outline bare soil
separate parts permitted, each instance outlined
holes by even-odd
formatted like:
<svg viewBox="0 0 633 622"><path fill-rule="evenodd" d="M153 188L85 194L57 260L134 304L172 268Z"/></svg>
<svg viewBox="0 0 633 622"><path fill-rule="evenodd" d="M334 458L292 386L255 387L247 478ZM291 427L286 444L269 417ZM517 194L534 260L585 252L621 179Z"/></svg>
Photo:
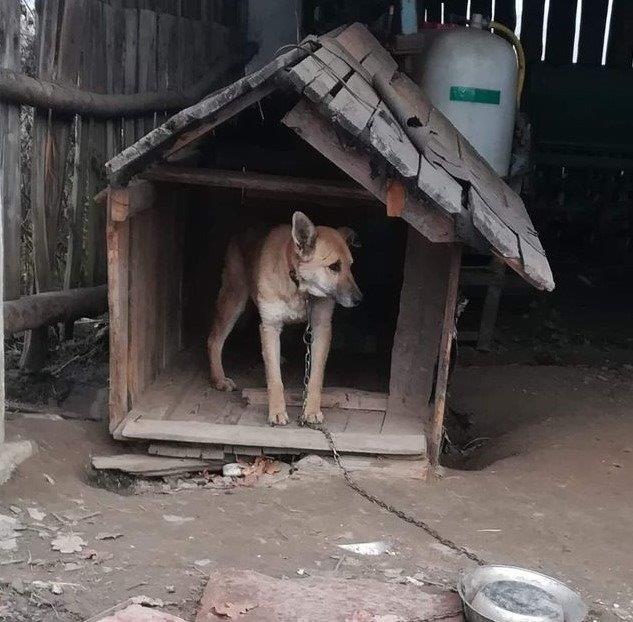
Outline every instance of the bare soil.
<svg viewBox="0 0 633 622"><path fill-rule="evenodd" d="M626 289L614 304L613 295L599 289L599 278L590 274L592 286L574 282L547 299L536 295L530 300L505 298L495 350L487 355L462 346L450 389L452 421L465 422L470 451L452 450L443 479L429 483L407 477L356 476L365 487L391 503L431 523L439 532L490 562L521 565L557 576L579 590L591 609L591 620L633 620L633 365L633 338ZM7 421L8 439L32 439L40 452L21 466L10 482L0 489L0 513L16 516L30 527L19 536L17 551L0 551L0 620L81 620L139 593L162 600L167 610L193 621L200 593L210 572L230 568L253 570L275 577L371 578L386 582L403 581L408 576L453 588L458 572L473 565L416 528L379 509L347 488L341 476L327 468L302 471L273 485L221 490L196 489L163 494L159 485L136 495L125 477L104 487L90 475L89 456L131 450L110 440L103 422L38 420L18 416ZM52 551L51 540L59 533L77 533L98 556L94 559ZM338 544L388 540L391 553L369 558L340 550ZM62 582L62 595L32 585L32 581ZM47 514L40 529L26 511L36 507ZM96 540L101 532L120 534L116 539Z"/></svg>

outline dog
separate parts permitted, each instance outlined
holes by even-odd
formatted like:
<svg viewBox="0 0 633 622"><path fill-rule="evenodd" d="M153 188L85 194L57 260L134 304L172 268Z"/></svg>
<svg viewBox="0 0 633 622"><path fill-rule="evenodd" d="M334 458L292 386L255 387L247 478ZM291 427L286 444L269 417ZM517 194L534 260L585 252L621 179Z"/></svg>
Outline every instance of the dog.
<svg viewBox="0 0 633 622"><path fill-rule="evenodd" d="M304 213L298 211L293 214L291 225L279 225L264 236L251 232L231 239L228 246L212 325L207 341L207 348L212 386L219 391L233 391L237 385L225 375L222 360L222 353L225 342L250 297L258 308L260 319L260 332L268 395L268 420L271 425L284 425L288 422L281 371L280 337L284 324L305 322L309 311L312 327L310 376L302 422L308 424L322 423L321 396L325 366L330 347L332 314L336 303L349 308L357 306L363 297L350 270L353 260L350 247L359 246L355 231L346 227L337 229L314 225Z"/></svg>

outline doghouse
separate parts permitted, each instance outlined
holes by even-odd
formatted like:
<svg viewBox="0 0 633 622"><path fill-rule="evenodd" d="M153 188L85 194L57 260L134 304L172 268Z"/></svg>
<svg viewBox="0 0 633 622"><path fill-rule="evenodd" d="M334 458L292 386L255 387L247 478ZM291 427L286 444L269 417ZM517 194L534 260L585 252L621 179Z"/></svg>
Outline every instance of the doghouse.
<svg viewBox="0 0 633 622"><path fill-rule="evenodd" d="M456 306L462 243L497 256L533 286L550 291L554 285L547 259L521 199L503 182L407 76L399 72L396 62L363 25L355 24L318 38L310 37L259 70L218 91L169 120L108 162L108 259L110 311L110 429L116 438L210 445L222 452L227 447L245 452L327 451L328 444L321 432L296 425L303 379L303 353L297 351L284 374L294 424L275 429L267 426L265 386L256 337L250 350L234 351L227 345L227 366L242 392L220 393L210 388L203 344L229 233L253 221L288 222L294 209L303 209L319 224L375 225L365 244L366 308L347 318L350 332L342 331L343 342L370 313L383 313L382 332L360 331L362 335L373 334L378 346L344 355L330 354L324 392L325 419L341 452L438 458Z"/></svg>

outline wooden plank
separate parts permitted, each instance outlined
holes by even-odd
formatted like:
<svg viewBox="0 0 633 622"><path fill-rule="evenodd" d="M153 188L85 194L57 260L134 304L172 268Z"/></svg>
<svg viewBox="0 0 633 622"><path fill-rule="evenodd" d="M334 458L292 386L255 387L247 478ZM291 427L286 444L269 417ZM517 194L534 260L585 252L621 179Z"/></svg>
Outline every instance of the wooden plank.
<svg viewBox="0 0 633 622"><path fill-rule="evenodd" d="M123 49L124 29L123 12L104 3L103 7L104 17L104 25L106 40L106 92L110 94L122 93L124 89L123 70ZM121 119L111 119L106 122L107 134L106 159L111 158L123 148L121 133Z"/></svg>
<svg viewBox="0 0 633 622"><path fill-rule="evenodd" d="M630 71L633 63L633 3L629 0L614 0L612 10L610 35L607 54L607 66L625 69Z"/></svg>
<svg viewBox="0 0 633 622"><path fill-rule="evenodd" d="M109 456L91 456L92 467L98 470L112 470L149 477L183 474L193 472L199 472L224 462L223 457L218 460L210 460L194 458L167 457L155 455L129 454L121 454Z"/></svg>
<svg viewBox="0 0 633 622"><path fill-rule="evenodd" d="M137 92L157 92L157 87L157 40L157 19L155 11L140 8L139 13L138 63ZM154 114L137 119L137 137L145 135L154 128Z"/></svg>
<svg viewBox="0 0 633 622"><path fill-rule="evenodd" d="M400 295L399 312L392 350L387 414L385 424L410 419L419 420L421 429L430 417L429 402L431 398L437 354L440 342L443 311L450 263L451 245L430 243L409 226L408 230L402 289Z"/></svg>
<svg viewBox="0 0 633 622"><path fill-rule="evenodd" d="M106 222L106 214L93 200L94 195L106 185L103 165L107 158L107 131L106 122L102 120L89 119L90 135L88 152L84 153L87 171L86 190L86 253L84 270L86 285L98 285L106 282L107 277L106 244L105 236ZM90 3L89 8L91 34L89 71L92 79L92 90L99 93L105 93L107 89L106 65L104 61L106 53L106 43L105 22L102 3Z"/></svg>
<svg viewBox="0 0 633 622"><path fill-rule="evenodd" d="M233 445L238 446L259 446L311 451L329 451L329 444L321 432L306 428L265 427L215 424L193 421L158 421L141 418L134 421L128 421L121 431L122 437L127 438ZM333 433L334 441L339 451L349 453L396 455L424 455L426 447L424 434L415 435L347 433Z"/></svg>
<svg viewBox="0 0 633 622"><path fill-rule="evenodd" d="M330 180L322 180L306 178L297 178L261 173L223 170L175 166L169 165L160 165L149 169L141 175L144 179L167 182L225 188L234 188L246 191L275 193L281 196L301 196L317 198L336 198L370 203L374 201L370 193L355 184Z"/></svg>
<svg viewBox="0 0 633 622"><path fill-rule="evenodd" d="M519 237L520 248L524 271L523 275L539 289L550 291L554 289L554 281L552 271L546 258L532 247L523 237Z"/></svg>
<svg viewBox="0 0 633 622"><path fill-rule="evenodd" d="M109 334L110 341L109 356L110 365L109 386L109 427L113 432L128 413L128 385L127 381L128 361L129 265L129 221L117 223L108 219L107 230L108 281L109 295L109 319L110 323Z"/></svg>
<svg viewBox="0 0 633 622"><path fill-rule="evenodd" d="M56 288L53 270L59 232L59 220L65 175L71 120L54 115L49 116L48 111L36 110L34 115L31 166L31 217L33 229L33 259L35 279L35 291L41 292ZM64 84L76 82L78 56L66 51L75 49L76 23L79 4L71 2L65 5L58 0L52 0L42 5L38 45L38 77L48 80L55 79ZM44 364L48 347L48 327L26 333L20 366L32 370L39 370Z"/></svg>
<svg viewBox="0 0 633 622"><path fill-rule="evenodd" d="M531 0L525 3L524 2L521 25L521 41L524 48L527 63L540 61L542 49L542 40L543 26L544 6L545 0Z"/></svg>
<svg viewBox="0 0 633 622"><path fill-rule="evenodd" d="M225 452L224 448L201 445L166 443L151 443L148 448L149 455L156 455L169 457L188 458L198 458L206 460L223 460Z"/></svg>
<svg viewBox="0 0 633 622"><path fill-rule="evenodd" d="M334 120L345 130L355 135L360 134L367 126L377 108L379 100L372 88L358 74L353 73L343 87L326 106L327 111L331 113Z"/></svg>
<svg viewBox="0 0 633 622"><path fill-rule="evenodd" d="M577 0L550 0L549 16L548 20L546 50L545 60L548 64L555 65L561 65L570 64L572 60L575 24L575 19Z"/></svg>
<svg viewBox="0 0 633 622"><path fill-rule="evenodd" d="M474 226L490 243L499 254L507 258L520 258L519 242L516 233L509 229L484 202L475 190L471 188L469 191L469 206Z"/></svg>
<svg viewBox="0 0 633 622"><path fill-rule="evenodd" d="M582 4L582 16L580 28L578 52L578 63L587 66L600 66L601 62L604 34L608 4L608 0L595 0L589 1L585 0Z"/></svg>
<svg viewBox="0 0 633 622"><path fill-rule="evenodd" d="M354 23L337 35L335 39L339 44L343 46L352 57L359 62L363 61L369 54L373 50L382 47L378 41L363 24L358 23Z"/></svg>
<svg viewBox="0 0 633 622"><path fill-rule="evenodd" d="M352 70L346 63L327 49L321 46L313 55L319 60L320 69L312 80L306 84L304 91L305 95L312 101L316 103L320 102L331 92L333 88L348 76Z"/></svg>
<svg viewBox="0 0 633 622"><path fill-rule="evenodd" d="M386 393L359 390L352 388L329 387L323 389L321 400L321 408L337 408L347 410L384 411L387 405L387 397ZM241 397L251 405L268 405L267 388L243 388ZM285 390L286 406L303 406L303 399L302 392L298 390Z"/></svg>
<svg viewBox="0 0 633 622"><path fill-rule="evenodd" d="M110 218L116 222L121 222L141 212L154 206L157 196L156 185L148 181L138 180L134 180L127 188L115 188L110 190Z"/></svg>
<svg viewBox="0 0 633 622"><path fill-rule="evenodd" d="M124 92L129 94L137 92L138 88L137 84L138 76L138 47L139 25L139 17L138 10L134 9L124 9L125 31L124 54L124 66L123 70L124 78ZM136 141L136 124L135 119L125 119L123 123L124 143L128 147Z"/></svg>
<svg viewBox="0 0 633 622"><path fill-rule="evenodd" d="M157 17L158 21L157 28L158 32L157 37L157 88L166 91L175 90L177 86L175 81L177 57L171 52L175 48L177 35L176 20L174 16L167 13L159 13ZM167 114L159 114L159 121L163 123Z"/></svg>
<svg viewBox="0 0 633 622"><path fill-rule="evenodd" d="M385 159L392 166L405 178L417 177L419 170L419 154L405 133L386 106L381 103L378 111L373 115L370 127L369 140L371 144Z"/></svg>
<svg viewBox="0 0 633 622"><path fill-rule="evenodd" d="M424 156L420 156L420 169L418 179L418 186L423 193L434 203L446 211L451 214L458 214L463 211L462 186L442 169L434 166Z"/></svg>
<svg viewBox="0 0 633 622"><path fill-rule="evenodd" d="M370 159L364 151L341 140L330 123L313 109L307 101L301 100L281 121L294 131L314 148L379 199L382 203L386 204L387 182L380 176L376 176L371 166ZM437 242L453 240L454 230L452 222L447 218L417 201L407 197L403 217L427 238Z"/></svg>
<svg viewBox="0 0 633 622"><path fill-rule="evenodd" d="M22 216L20 164L20 107L0 102L0 176L2 180L0 187L0 205L2 210L4 283L3 300L19 299L21 274L20 247ZM0 8L0 31L3 35L3 42L0 46L0 68L20 72L20 4L16 2L6 2Z"/></svg>
<svg viewBox="0 0 633 622"><path fill-rule="evenodd" d="M451 356L452 343L455 332L455 315L458 291L461 260L461 247L456 244L450 247L450 262L442 325L442 333L438 359L437 376L435 384L433 416L430 423L428 439L429 443L429 460L432 466L438 466L443 432L443 425L446 403L446 396Z"/></svg>

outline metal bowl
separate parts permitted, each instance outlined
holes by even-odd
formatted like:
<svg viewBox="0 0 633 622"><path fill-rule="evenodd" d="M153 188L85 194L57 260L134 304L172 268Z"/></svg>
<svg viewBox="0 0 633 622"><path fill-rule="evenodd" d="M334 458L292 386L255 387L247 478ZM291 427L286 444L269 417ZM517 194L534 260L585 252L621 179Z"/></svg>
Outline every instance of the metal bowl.
<svg viewBox="0 0 633 622"><path fill-rule="evenodd" d="M511 566L483 566L461 575L458 585L458 591L463 603L466 619L470 622L581 622L587 614L587 609L578 594L560 582L546 575L525 569Z"/></svg>

